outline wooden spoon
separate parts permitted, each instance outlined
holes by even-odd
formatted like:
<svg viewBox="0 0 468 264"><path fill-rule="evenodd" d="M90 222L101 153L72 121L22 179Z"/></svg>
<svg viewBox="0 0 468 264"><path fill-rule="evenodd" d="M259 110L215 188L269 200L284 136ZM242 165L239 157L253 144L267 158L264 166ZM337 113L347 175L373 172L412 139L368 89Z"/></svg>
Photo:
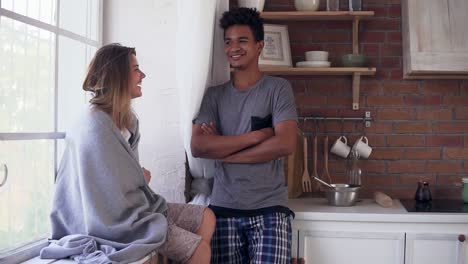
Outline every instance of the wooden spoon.
<svg viewBox="0 0 468 264"><path fill-rule="evenodd" d="M317 154L318 156L317 147L317 135L315 135L313 139L313 172L311 176L311 178L319 178L317 170ZM314 184L314 191L316 191L320 190L320 185L318 184Z"/></svg>

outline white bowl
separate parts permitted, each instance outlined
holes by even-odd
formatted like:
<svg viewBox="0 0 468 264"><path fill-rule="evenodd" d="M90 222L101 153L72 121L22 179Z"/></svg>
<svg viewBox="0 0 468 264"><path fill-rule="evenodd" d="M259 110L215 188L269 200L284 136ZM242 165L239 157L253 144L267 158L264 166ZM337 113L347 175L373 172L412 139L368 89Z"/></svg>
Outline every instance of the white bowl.
<svg viewBox="0 0 468 264"><path fill-rule="evenodd" d="M305 52L306 61L328 61L328 52L324 51L309 51Z"/></svg>
<svg viewBox="0 0 468 264"><path fill-rule="evenodd" d="M262 12L264 7L265 0L238 0L238 6L241 7L251 8L255 8L258 10L256 11Z"/></svg>
<svg viewBox="0 0 468 264"><path fill-rule="evenodd" d="M331 66L331 62L327 61L301 61L296 63L296 67L305 68L309 67L313 67L317 68L318 67L329 67Z"/></svg>
<svg viewBox="0 0 468 264"><path fill-rule="evenodd" d="M314 11L318 10L320 2L320 0L295 0L294 3L295 7L297 11Z"/></svg>

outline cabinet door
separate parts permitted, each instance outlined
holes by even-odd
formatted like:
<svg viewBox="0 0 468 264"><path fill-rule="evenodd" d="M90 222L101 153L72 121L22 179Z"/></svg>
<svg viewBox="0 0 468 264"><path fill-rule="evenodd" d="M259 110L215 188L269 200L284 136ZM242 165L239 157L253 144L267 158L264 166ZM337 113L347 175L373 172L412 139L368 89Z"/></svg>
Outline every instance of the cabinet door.
<svg viewBox="0 0 468 264"><path fill-rule="evenodd" d="M407 233L406 238L406 257L405 264L412 264L468 264L468 242L459 242L459 234L431 234Z"/></svg>
<svg viewBox="0 0 468 264"><path fill-rule="evenodd" d="M305 258L305 264L334 264L338 263L355 264L404 264L404 233L370 232L357 232L321 231L299 230L299 257Z"/></svg>
<svg viewBox="0 0 468 264"><path fill-rule="evenodd" d="M460 75L468 74L468 35L466 32L466 25L468 25L468 1L464 0L402 0L402 6L404 71L407 76L416 75L437 75L441 74Z"/></svg>

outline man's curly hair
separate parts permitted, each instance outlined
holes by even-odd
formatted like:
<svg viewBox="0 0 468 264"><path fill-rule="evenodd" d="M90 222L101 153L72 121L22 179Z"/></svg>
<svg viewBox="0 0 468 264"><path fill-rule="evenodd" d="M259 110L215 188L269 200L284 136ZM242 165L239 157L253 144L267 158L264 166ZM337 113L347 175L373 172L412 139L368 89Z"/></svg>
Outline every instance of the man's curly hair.
<svg viewBox="0 0 468 264"><path fill-rule="evenodd" d="M239 7L241 8L236 8L232 10L224 12L220 20L220 24L221 28L225 31L230 27L236 25L247 25L251 29L255 39L257 42L264 40L264 35L263 20L260 16L260 13L255 9L251 8Z"/></svg>

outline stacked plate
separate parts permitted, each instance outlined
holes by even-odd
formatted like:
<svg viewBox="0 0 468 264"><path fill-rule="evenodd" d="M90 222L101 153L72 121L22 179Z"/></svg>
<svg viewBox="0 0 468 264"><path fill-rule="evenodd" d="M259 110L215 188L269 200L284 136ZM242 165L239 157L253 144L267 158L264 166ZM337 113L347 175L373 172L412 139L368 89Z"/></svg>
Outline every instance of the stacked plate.
<svg viewBox="0 0 468 264"><path fill-rule="evenodd" d="M306 61L297 62L295 67L330 67L332 63L328 61L328 52L324 51L309 51L305 53Z"/></svg>

